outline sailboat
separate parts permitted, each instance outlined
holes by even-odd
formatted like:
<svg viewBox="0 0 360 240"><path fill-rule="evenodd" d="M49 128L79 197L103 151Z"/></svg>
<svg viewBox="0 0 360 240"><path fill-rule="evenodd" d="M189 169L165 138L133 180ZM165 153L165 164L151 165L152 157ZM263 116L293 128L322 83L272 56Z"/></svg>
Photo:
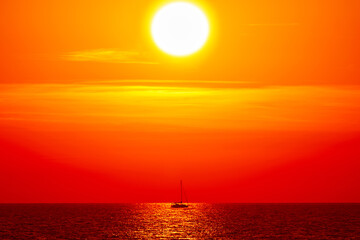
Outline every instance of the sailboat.
<svg viewBox="0 0 360 240"><path fill-rule="evenodd" d="M184 203L183 204L182 198L183 194L182 187L182 181L180 181L180 191L181 189L180 193L181 197L180 200L181 198L180 202L176 202L171 205L171 208L184 208L188 207L188 204Z"/></svg>

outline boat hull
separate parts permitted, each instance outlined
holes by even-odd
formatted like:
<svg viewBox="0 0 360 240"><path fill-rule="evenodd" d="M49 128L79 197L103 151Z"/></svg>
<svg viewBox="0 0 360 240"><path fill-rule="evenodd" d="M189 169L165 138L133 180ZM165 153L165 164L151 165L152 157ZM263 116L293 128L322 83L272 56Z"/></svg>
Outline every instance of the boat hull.
<svg viewBox="0 0 360 240"><path fill-rule="evenodd" d="M186 208L189 206L185 204L174 204L170 206L172 207L170 208Z"/></svg>

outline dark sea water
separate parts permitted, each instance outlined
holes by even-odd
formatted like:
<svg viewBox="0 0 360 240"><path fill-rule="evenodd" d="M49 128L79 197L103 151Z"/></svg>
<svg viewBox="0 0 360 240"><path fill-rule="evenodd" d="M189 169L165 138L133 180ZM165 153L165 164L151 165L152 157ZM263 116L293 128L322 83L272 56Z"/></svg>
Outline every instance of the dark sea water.
<svg viewBox="0 0 360 240"><path fill-rule="evenodd" d="M186 209L172 209L169 204L0 204L0 239L360 239L360 204L192 204Z"/></svg>

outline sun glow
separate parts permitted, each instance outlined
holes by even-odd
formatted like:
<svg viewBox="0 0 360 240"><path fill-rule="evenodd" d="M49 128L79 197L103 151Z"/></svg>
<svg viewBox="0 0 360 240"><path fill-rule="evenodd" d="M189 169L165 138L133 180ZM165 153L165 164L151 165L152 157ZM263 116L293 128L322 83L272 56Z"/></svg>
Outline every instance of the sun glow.
<svg viewBox="0 0 360 240"><path fill-rule="evenodd" d="M201 49L208 39L209 33L209 24L206 16L201 9L194 5L186 2L176 2L165 5L157 12L152 21L151 32L153 39L159 48L166 53L175 56L186 56L192 54Z"/></svg>

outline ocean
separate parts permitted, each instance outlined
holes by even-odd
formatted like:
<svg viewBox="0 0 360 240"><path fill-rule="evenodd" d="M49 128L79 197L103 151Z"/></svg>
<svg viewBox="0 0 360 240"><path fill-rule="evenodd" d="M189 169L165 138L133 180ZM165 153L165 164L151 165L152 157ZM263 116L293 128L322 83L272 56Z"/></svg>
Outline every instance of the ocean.
<svg viewBox="0 0 360 240"><path fill-rule="evenodd" d="M189 208L179 209L172 209L169 203L146 203L142 204L0 204L0 239L360 239L360 204L210 204L196 203L190 204Z"/></svg>

